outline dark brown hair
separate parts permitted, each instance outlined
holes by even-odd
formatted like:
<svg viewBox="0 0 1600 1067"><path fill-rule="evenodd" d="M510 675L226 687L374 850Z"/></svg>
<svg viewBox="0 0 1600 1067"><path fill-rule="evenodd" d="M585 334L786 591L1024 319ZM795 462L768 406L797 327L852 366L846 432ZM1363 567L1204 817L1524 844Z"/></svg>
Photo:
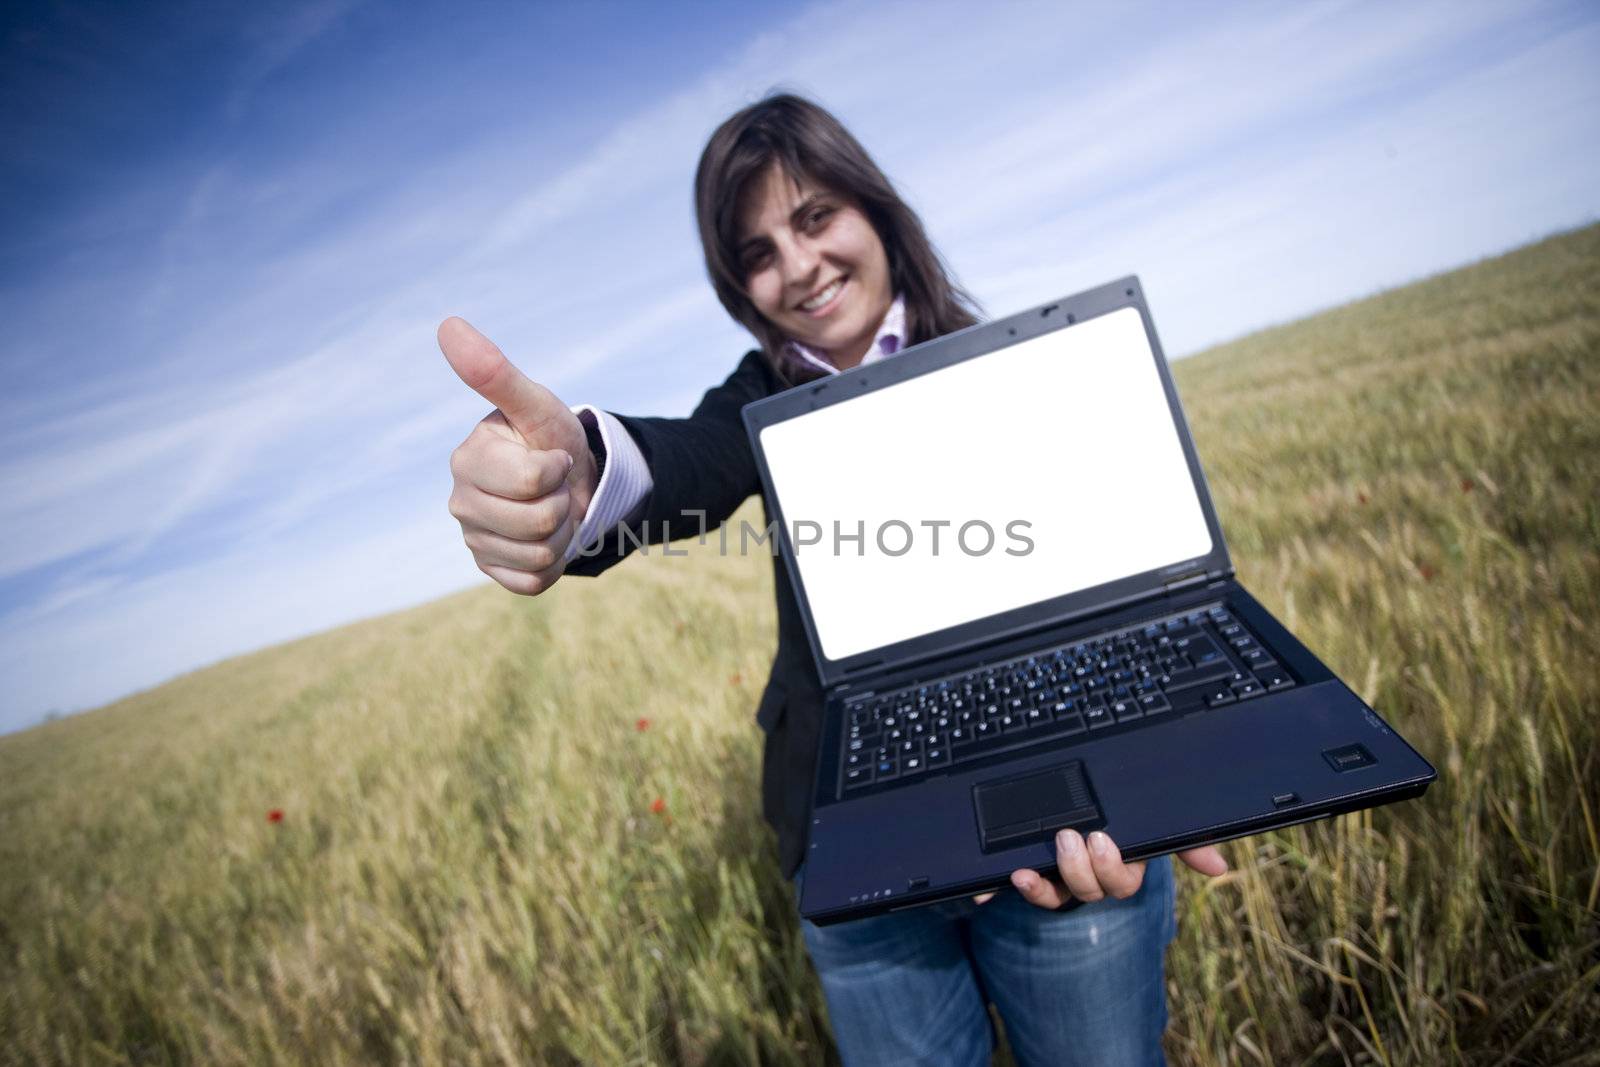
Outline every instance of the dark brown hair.
<svg viewBox="0 0 1600 1067"><path fill-rule="evenodd" d="M720 301L731 316L753 333L780 379L793 385L796 377L780 357L787 338L761 315L749 298L738 252L738 210L745 187L775 163L791 178L857 201L886 249L892 291L905 297L907 345L919 343L975 323L976 303L954 280L928 239L921 222L855 138L826 109L793 94L774 94L735 113L714 131L699 160L694 187L696 215L708 273Z"/></svg>

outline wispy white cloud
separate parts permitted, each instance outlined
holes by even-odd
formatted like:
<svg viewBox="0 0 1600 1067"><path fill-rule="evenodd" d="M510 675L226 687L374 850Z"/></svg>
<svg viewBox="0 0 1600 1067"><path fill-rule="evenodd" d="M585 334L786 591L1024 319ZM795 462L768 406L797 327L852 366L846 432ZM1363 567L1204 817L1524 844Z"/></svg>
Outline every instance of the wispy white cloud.
<svg viewBox="0 0 1600 1067"><path fill-rule="evenodd" d="M227 114L235 123L245 116L250 102L267 80L364 4L365 0L321 0L280 11L271 11L250 29L251 47L236 69L227 98Z"/></svg>

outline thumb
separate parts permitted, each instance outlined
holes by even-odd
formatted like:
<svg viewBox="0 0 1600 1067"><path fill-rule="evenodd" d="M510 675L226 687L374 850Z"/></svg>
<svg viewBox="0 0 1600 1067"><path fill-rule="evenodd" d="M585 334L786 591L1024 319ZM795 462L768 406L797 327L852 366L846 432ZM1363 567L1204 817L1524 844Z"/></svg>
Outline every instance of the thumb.
<svg viewBox="0 0 1600 1067"><path fill-rule="evenodd" d="M1229 868L1228 862L1217 847L1209 845L1179 852L1178 856L1186 865L1202 874L1215 877L1227 872Z"/></svg>
<svg viewBox="0 0 1600 1067"><path fill-rule="evenodd" d="M529 446L540 449L564 449L570 452L582 439L582 429L576 418L554 393L526 376L508 360L497 346L463 319L452 316L441 323L437 334L440 348L450 365L464 382L498 409Z"/></svg>

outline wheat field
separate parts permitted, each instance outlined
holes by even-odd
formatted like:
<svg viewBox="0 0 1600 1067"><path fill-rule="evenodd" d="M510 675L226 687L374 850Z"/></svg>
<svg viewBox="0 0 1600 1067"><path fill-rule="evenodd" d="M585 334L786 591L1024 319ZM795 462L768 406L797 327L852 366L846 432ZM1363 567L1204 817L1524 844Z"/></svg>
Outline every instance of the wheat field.
<svg viewBox="0 0 1600 1067"><path fill-rule="evenodd" d="M757 803L760 739L751 717L776 638L767 558L714 555L714 545L683 558L637 557L598 580L570 579L533 601L487 587L226 662L98 710L0 739L0 1064L813 1064L834 1062L823 1005ZM1600 705L1600 227L1591 227L1204 352L1173 368L1243 582L1436 764L1441 777L1423 799L1228 844L1233 872L1210 883L1184 871L1170 965L1168 1056L1175 1064L1600 1064L1600 771L1595 718Z"/></svg>

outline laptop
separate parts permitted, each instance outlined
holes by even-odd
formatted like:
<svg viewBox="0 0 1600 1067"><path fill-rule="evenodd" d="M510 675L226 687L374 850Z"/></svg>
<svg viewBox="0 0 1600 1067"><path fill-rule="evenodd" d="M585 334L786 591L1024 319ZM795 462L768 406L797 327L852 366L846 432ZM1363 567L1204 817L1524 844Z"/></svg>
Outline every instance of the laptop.
<svg viewBox="0 0 1600 1067"><path fill-rule="evenodd" d="M825 700L800 903L802 915L822 925L1004 888L1018 867L1054 873L1057 829L1106 830L1131 861L1422 795L1436 770L1239 584L1138 278L1128 277L755 402L742 409L775 531L806 627Z"/></svg>

